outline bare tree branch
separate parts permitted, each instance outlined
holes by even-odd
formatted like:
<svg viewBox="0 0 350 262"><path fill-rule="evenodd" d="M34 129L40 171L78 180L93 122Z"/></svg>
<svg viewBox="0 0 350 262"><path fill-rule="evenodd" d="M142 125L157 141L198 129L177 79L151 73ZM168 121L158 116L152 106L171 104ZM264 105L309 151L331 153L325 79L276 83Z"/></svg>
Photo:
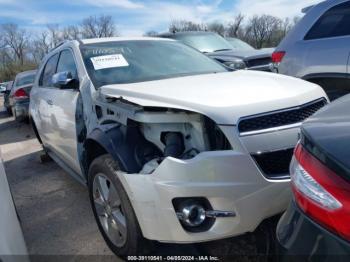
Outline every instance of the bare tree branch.
<svg viewBox="0 0 350 262"><path fill-rule="evenodd" d="M228 24L228 26L226 30L226 35L229 37L240 37L241 34L242 36L242 32L243 28L242 24L244 20L244 16L241 14L237 14L239 15L235 16L234 20Z"/></svg>
<svg viewBox="0 0 350 262"><path fill-rule="evenodd" d="M192 31L206 31L207 29L206 25L202 24L195 23L191 21L183 20L172 20L169 26L169 32L173 32Z"/></svg>
<svg viewBox="0 0 350 262"><path fill-rule="evenodd" d="M207 27L208 31L214 32L222 36L226 35L225 34L225 30L226 32L224 25L222 23L218 22L213 22L209 24L208 25Z"/></svg>
<svg viewBox="0 0 350 262"><path fill-rule="evenodd" d="M81 31L83 38L96 38L107 37L118 36L117 31L115 25L111 16L100 15L99 17L93 16L91 16L83 20L82 25L82 31Z"/></svg>
<svg viewBox="0 0 350 262"><path fill-rule="evenodd" d="M270 43L274 33L280 29L282 22L279 18L272 16L268 15L264 15L258 16L256 15L249 20L249 23L246 29L246 36L248 39L248 41L253 43L256 48L263 48L265 43Z"/></svg>
<svg viewBox="0 0 350 262"><path fill-rule="evenodd" d="M20 29L17 24L13 24L9 23L11 24L6 24L2 25L3 42L5 46L9 47L13 51L14 57L15 60L19 61L22 65L24 64L25 56L25 52L28 47L29 41L29 36L26 30L24 29Z"/></svg>

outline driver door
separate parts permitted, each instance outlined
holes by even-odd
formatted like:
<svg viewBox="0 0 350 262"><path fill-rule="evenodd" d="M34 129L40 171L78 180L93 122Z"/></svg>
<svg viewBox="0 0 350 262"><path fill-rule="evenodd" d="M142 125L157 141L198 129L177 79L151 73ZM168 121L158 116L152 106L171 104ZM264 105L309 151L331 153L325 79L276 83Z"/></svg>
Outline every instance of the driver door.
<svg viewBox="0 0 350 262"><path fill-rule="evenodd" d="M49 109L50 121L49 125L53 131L50 135L52 149L63 162L76 172L81 175L82 173L79 160L79 156L77 146L77 136L76 119L77 103L80 96L79 87L79 83L76 64L75 62L74 55L71 49L65 49L60 52L57 65L56 73L65 72L70 72L77 83L74 87L69 87L62 88L56 87L52 87L51 92Z"/></svg>

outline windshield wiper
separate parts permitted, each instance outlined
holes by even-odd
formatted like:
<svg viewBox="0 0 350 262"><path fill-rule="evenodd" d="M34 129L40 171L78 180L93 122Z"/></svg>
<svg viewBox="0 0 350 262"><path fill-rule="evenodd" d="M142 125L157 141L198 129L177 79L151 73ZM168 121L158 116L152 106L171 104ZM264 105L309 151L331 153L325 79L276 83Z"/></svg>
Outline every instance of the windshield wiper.
<svg viewBox="0 0 350 262"><path fill-rule="evenodd" d="M233 50L231 49L219 49L217 50L212 51L214 52L227 51Z"/></svg>

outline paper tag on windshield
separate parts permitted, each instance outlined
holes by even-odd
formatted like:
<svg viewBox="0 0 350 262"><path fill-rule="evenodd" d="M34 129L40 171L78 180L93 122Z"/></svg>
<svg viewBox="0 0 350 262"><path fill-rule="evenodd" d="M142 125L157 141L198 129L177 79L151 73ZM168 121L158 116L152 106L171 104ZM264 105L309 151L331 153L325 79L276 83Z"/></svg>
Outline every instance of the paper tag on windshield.
<svg viewBox="0 0 350 262"><path fill-rule="evenodd" d="M109 55L93 57L91 59L92 62L95 70L106 69L108 68L123 67L129 66L128 62L125 59L122 54L112 54L114 55Z"/></svg>

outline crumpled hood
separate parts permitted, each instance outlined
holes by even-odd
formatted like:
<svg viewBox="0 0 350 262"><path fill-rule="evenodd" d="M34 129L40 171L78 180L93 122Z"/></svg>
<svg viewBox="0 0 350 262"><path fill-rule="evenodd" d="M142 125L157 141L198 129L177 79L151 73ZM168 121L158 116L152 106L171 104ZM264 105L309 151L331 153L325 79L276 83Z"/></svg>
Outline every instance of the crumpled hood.
<svg viewBox="0 0 350 262"><path fill-rule="evenodd" d="M233 125L237 123L238 119L242 117L301 105L321 97L326 97L323 89L316 85L302 80L271 73L259 72L242 70L233 72L190 76L137 83L109 85L101 87L101 93L107 96L119 98L120 97L134 103L147 107L163 107L187 110L200 113L209 117L219 124Z"/></svg>
<svg viewBox="0 0 350 262"><path fill-rule="evenodd" d="M265 58L270 58L272 54L274 49L272 48L270 49L250 50L237 50L221 51L212 53L208 53L207 55L213 58L214 58L226 61L230 61L238 58L247 61L254 59Z"/></svg>

